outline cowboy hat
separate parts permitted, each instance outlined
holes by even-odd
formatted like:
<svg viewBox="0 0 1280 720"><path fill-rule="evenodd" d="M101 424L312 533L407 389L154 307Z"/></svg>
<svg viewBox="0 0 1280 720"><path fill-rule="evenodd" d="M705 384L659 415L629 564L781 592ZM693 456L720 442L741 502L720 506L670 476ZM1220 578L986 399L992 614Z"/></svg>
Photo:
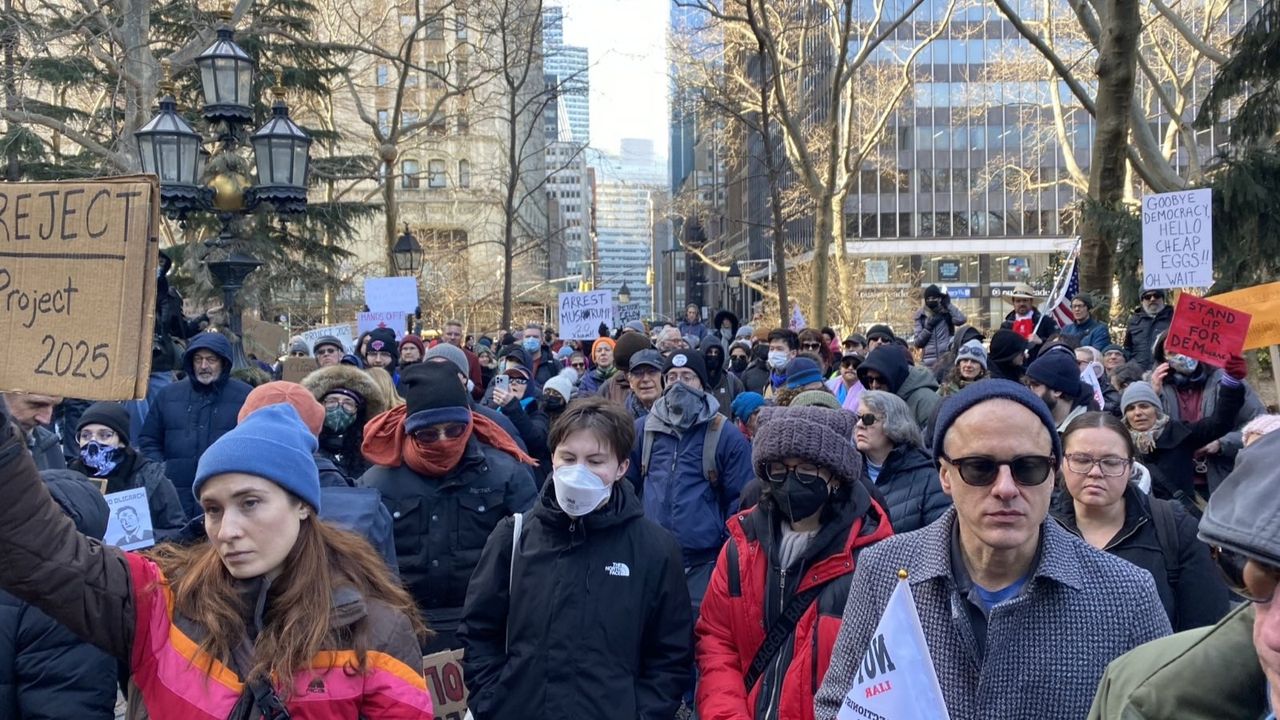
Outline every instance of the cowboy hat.
<svg viewBox="0 0 1280 720"><path fill-rule="evenodd" d="M1017 283L1012 290L1007 292L1004 297L1007 302L1012 303L1015 298L1025 298L1035 300L1038 296L1035 290L1029 285L1025 283Z"/></svg>

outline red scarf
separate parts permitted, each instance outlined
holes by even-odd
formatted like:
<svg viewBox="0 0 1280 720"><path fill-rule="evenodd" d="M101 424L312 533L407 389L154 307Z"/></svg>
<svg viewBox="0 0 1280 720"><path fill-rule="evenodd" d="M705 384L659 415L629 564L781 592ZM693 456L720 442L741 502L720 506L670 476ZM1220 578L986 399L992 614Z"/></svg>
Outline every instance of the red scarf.
<svg viewBox="0 0 1280 720"><path fill-rule="evenodd" d="M537 461L519 449L509 434L487 417L472 412L472 420L466 433L456 439L421 445L405 434L404 425L408 415L407 406L401 405L372 418L365 426L362 453L369 461L385 467L399 467L402 462L420 474L432 477L444 475L455 467L461 458L467 442L473 433L484 443L509 454L524 464L537 465Z"/></svg>

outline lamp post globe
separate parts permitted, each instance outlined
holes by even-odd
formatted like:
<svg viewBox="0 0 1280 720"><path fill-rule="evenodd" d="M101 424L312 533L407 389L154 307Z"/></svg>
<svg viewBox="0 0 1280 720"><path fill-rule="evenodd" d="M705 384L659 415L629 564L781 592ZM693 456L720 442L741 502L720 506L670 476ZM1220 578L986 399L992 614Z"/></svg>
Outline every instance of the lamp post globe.
<svg viewBox="0 0 1280 720"><path fill-rule="evenodd" d="M195 58L195 62L200 70L204 103L203 115L211 122L226 122L232 124L245 124L252 120L251 96L255 62L234 40L234 30L230 23L232 15L228 6L219 12L220 23L215 42Z"/></svg>
<svg viewBox="0 0 1280 720"><path fill-rule="evenodd" d="M397 270L401 275L416 276L421 269L424 255L423 249L416 237L411 233L406 222L404 232L397 240L393 247L392 255Z"/></svg>
<svg viewBox="0 0 1280 720"><path fill-rule="evenodd" d="M630 302L631 297L629 288L626 282L624 281L619 289L617 293L617 299L620 304L626 304Z"/></svg>
<svg viewBox="0 0 1280 720"><path fill-rule="evenodd" d="M257 171L257 183L252 191L257 202L270 202L279 212L296 213L305 210L309 164L309 150L312 140L309 135L290 119L284 97L284 88L278 83L272 92L275 96L271 119L251 136Z"/></svg>

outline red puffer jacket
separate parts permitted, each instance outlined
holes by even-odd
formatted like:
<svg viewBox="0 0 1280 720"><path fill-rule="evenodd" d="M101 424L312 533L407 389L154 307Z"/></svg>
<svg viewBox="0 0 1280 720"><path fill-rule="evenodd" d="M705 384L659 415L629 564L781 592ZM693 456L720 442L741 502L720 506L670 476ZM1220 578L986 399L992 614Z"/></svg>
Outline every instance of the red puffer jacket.
<svg viewBox="0 0 1280 720"><path fill-rule="evenodd" d="M778 568L777 549L780 528L770 502L732 517L728 524L731 537L720 555L696 625L696 655L700 677L697 693L698 716L703 720L814 720L813 698L827 670L839 630L858 550L893 534L885 512L857 484L853 498L837 504L837 516L825 523L803 556L801 577L784 575ZM751 688L745 688L744 677L774 620L792 597L816 585L824 585L791 634Z"/></svg>

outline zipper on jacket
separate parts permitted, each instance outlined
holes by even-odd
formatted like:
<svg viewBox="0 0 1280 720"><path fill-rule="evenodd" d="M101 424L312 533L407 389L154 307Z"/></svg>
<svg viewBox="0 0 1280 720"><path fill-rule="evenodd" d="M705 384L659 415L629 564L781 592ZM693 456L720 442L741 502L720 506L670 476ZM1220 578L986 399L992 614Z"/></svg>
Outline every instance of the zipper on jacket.
<svg viewBox="0 0 1280 720"><path fill-rule="evenodd" d="M1131 537L1147 522L1147 517L1139 518L1137 523L1125 534L1110 541L1103 549L1104 552L1109 552L1118 545Z"/></svg>
<svg viewBox="0 0 1280 720"><path fill-rule="evenodd" d="M773 661L773 668L770 674L772 682L769 688L769 700L766 710L765 718L776 718L780 705L781 687L786 675L782 671L781 664L784 654L780 648ZM785 608L787 600L785 592L787 571L781 567L779 583L779 604L778 611L780 617Z"/></svg>

